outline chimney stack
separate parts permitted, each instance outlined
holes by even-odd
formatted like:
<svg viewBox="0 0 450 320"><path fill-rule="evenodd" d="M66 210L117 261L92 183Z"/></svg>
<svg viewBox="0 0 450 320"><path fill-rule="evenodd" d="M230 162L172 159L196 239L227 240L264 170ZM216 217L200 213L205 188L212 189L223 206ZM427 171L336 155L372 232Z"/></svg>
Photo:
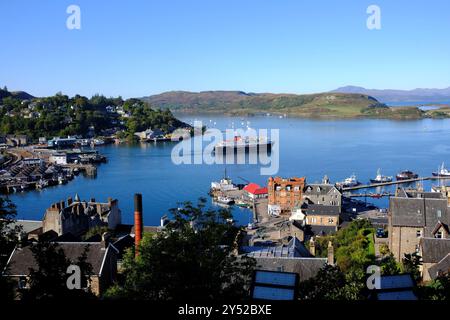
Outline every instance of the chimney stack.
<svg viewBox="0 0 450 320"><path fill-rule="evenodd" d="M309 244L309 250L312 256L315 256L316 255L315 251L316 247L315 249L315 244L314 237L312 237Z"/></svg>
<svg viewBox="0 0 450 320"><path fill-rule="evenodd" d="M134 214L135 226L135 256L138 256L139 253L138 250L139 245L142 238L143 228L142 206L142 194L138 193L134 195L134 204L135 210Z"/></svg>
<svg viewBox="0 0 450 320"><path fill-rule="evenodd" d="M334 248L331 241L329 241L328 244L328 250L327 263L330 265L334 265Z"/></svg>

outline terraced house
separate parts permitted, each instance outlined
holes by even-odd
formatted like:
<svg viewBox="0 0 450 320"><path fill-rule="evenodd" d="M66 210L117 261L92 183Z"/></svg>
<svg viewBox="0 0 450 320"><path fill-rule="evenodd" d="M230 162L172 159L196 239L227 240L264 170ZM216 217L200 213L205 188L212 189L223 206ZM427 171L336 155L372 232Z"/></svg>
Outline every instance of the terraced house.
<svg viewBox="0 0 450 320"><path fill-rule="evenodd" d="M399 261L407 254L421 251L424 257L428 254L427 250L434 247L425 245L421 248L421 243L427 242L427 239L445 240L449 238L450 207L448 205L448 200L445 194L437 192L432 192L414 191L399 189L395 197L390 197L389 214L389 247L395 258Z"/></svg>

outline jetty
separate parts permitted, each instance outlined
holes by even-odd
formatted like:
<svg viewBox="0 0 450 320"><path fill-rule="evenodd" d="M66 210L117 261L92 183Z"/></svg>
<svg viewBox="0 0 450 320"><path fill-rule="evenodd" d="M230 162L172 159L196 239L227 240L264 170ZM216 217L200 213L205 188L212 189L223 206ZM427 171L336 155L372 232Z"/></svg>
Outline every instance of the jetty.
<svg viewBox="0 0 450 320"><path fill-rule="evenodd" d="M434 176L430 177L421 177L412 179L393 181L389 182L377 183L347 187L341 189L343 192L363 189L380 187L392 185L407 184L411 183L424 181L429 180L441 180L450 179L447 177L443 177Z"/></svg>

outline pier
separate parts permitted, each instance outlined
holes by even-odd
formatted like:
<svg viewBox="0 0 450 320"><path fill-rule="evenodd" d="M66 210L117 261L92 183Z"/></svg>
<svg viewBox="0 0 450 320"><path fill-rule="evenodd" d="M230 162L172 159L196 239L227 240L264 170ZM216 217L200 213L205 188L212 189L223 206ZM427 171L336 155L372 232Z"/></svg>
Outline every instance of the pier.
<svg viewBox="0 0 450 320"><path fill-rule="evenodd" d="M365 185L361 185L350 187L343 188L341 189L343 192L371 188L381 187L385 186L403 184L407 184L415 182L419 182L429 180L447 180L450 178L448 177L440 177L434 176L432 177L421 177L413 179L402 180L396 181L387 182L370 184Z"/></svg>

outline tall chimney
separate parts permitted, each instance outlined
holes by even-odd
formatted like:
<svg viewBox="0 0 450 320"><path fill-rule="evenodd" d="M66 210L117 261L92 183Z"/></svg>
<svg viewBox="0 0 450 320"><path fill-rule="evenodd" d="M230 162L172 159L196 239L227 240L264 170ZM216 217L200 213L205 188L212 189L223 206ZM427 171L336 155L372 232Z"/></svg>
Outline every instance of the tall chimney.
<svg viewBox="0 0 450 320"><path fill-rule="evenodd" d="M334 249L333 245L331 241L328 242L328 246L327 250L328 252L327 259L327 263L330 265L334 265Z"/></svg>
<svg viewBox="0 0 450 320"><path fill-rule="evenodd" d="M142 238L143 227L142 206L142 194L138 193L134 195L134 204L135 210L134 214L135 226L135 256L138 256L139 252L138 251L139 245Z"/></svg>
<svg viewBox="0 0 450 320"><path fill-rule="evenodd" d="M309 246L309 250L312 256L315 256L316 255L315 250L316 250L314 238L313 236L310 240Z"/></svg>

